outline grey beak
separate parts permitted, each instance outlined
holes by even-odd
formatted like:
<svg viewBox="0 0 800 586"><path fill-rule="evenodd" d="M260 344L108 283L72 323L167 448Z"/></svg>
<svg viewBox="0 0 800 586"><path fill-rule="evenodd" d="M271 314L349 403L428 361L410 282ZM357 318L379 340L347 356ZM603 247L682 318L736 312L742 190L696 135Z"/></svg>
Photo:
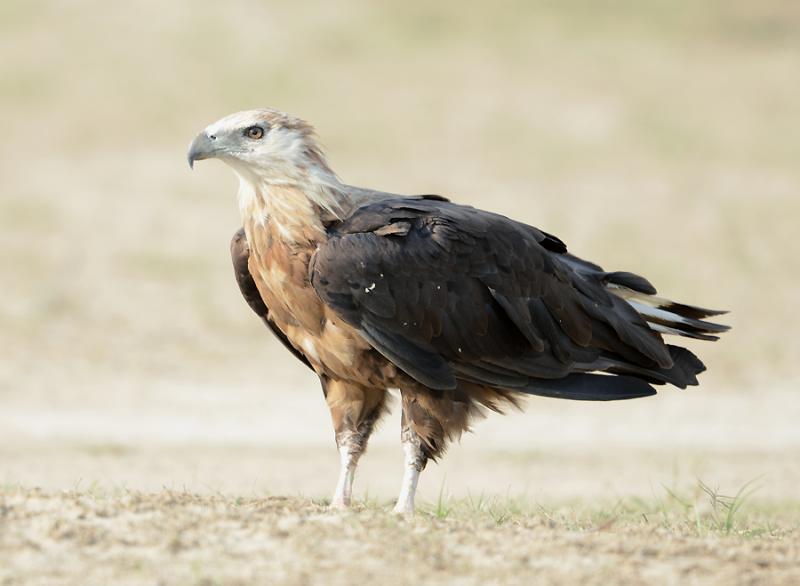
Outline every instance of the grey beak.
<svg viewBox="0 0 800 586"><path fill-rule="evenodd" d="M213 135L208 136L205 132L201 132L191 143L188 150L187 159L191 169L195 161L202 160L212 157L221 150L217 143L217 137Z"/></svg>

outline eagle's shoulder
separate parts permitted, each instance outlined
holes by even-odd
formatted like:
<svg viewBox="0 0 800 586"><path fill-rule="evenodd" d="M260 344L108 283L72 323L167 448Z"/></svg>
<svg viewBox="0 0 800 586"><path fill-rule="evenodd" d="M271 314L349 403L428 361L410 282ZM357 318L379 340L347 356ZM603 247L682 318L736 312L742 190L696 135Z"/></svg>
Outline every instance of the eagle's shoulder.
<svg viewBox="0 0 800 586"><path fill-rule="evenodd" d="M491 238L505 235L512 239L533 240L547 251L562 254L567 252L567 245L557 237L532 226L514 220L502 215L455 203L440 195L426 194L427 195L386 197L355 208L344 220L330 226L329 231L332 237L362 233L374 233L380 236L407 236L412 229L421 229L427 232L435 232L444 237L471 236Z"/></svg>
<svg viewBox="0 0 800 586"><path fill-rule="evenodd" d="M396 222L406 222L444 214L448 211L442 208L441 203L450 203L448 199L438 195L420 195L418 196L400 196L388 197L367 203L356 208L345 218L341 221L331 225L328 229L332 236L380 231L384 228Z"/></svg>

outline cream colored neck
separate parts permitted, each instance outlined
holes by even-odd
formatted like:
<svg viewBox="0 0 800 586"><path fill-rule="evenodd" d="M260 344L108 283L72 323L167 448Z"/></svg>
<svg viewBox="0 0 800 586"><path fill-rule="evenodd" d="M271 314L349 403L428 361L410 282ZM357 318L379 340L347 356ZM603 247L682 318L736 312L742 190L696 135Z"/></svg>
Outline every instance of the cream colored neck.
<svg viewBox="0 0 800 586"><path fill-rule="evenodd" d="M336 219L343 219L352 208L353 202L344 186L331 173L325 173L315 177L312 172L302 180L259 177L257 179L240 174L239 204L245 228L258 229L260 227L270 229L274 236L287 245L293 246L315 245L326 237L325 224Z"/></svg>

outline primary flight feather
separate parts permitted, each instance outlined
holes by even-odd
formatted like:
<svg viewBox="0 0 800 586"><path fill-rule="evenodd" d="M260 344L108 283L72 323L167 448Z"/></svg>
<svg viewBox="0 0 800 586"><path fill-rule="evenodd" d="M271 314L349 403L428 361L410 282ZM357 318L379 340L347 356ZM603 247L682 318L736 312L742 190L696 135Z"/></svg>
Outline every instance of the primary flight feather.
<svg viewBox="0 0 800 586"><path fill-rule="evenodd" d="M248 304L295 356L318 374L331 414L342 467L332 506L349 506L355 469L374 427L385 411L389 389L399 389L402 400L402 440L405 456L404 478L395 511L412 513L418 476L428 460L441 455L447 443L468 428L471 417L485 407L496 411L522 394L592 401L628 399L656 394L652 385L694 386L705 365L688 349L665 343L663 333L713 341L728 327L705 320L722 312L676 303L656 296L656 290L645 278L626 272L610 272L570 254L562 240L529 225L431 195L403 196L344 185L329 168L310 125L298 118L269 108L233 114L207 127L191 142L188 162L217 157L232 167L240 179L238 199L244 225L230 243L237 282Z"/></svg>

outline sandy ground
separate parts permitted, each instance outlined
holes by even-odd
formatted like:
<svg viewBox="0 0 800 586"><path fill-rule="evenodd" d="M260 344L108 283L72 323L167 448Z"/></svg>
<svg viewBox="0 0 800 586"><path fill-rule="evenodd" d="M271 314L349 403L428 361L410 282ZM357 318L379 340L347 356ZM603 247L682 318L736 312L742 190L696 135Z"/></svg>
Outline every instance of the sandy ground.
<svg viewBox="0 0 800 586"><path fill-rule="evenodd" d="M183 493L127 494L113 498L95 497L80 493L47 494L36 491L12 491L0 494L0 547L0 583L7 584L322 584L526 584L535 583L568 584L655 583L664 584L796 584L800 577L800 543L796 538L747 540L739 537L699 537L645 522L595 523L578 528L565 528L562 522L539 515L518 515L503 521L483 513L451 519L424 518L400 519L384 511L362 510L338 514L306 499L281 497L232 499Z"/></svg>

